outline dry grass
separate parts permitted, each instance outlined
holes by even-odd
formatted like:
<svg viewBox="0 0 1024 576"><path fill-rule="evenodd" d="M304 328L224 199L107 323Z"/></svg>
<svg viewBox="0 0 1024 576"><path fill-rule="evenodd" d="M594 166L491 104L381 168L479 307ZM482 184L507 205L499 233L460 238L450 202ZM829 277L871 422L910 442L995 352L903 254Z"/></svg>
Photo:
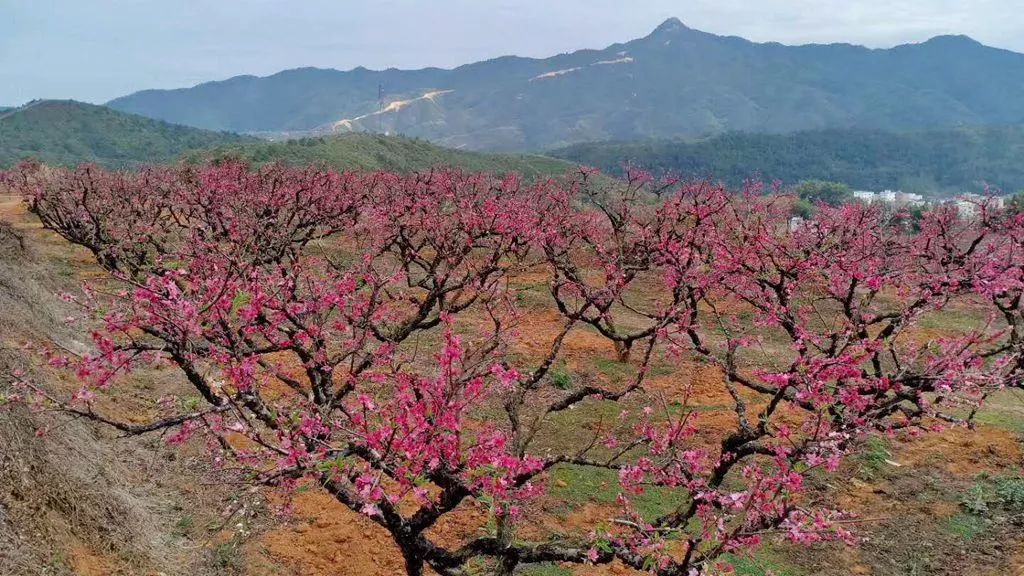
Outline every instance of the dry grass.
<svg viewBox="0 0 1024 576"><path fill-rule="evenodd" d="M197 485L204 466L170 457L157 438L116 439L110 431L56 414L31 411L24 406L0 407L0 576L81 574L85 575L216 574L202 540L192 541L179 530L184 509L218 510L217 494ZM56 294L78 287L67 249L57 258L55 239L47 237L25 214L16 201L0 196L0 386L6 385L13 370L22 369L38 382L55 382L20 345L26 341L55 341L64 346L82 346L62 320L73 311ZM199 520L208 523L217 519L200 516ZM37 438L40 428L47 432Z"/></svg>

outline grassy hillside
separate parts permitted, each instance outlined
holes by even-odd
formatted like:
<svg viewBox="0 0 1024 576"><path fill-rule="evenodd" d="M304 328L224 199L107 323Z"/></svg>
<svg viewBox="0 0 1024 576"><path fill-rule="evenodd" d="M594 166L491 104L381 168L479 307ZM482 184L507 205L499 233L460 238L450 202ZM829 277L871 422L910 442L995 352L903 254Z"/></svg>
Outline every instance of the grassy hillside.
<svg viewBox="0 0 1024 576"><path fill-rule="evenodd" d="M187 160L194 162L216 157L235 156L255 163L278 162L294 165L314 164L341 169L381 169L397 171L425 170L438 165L454 166L474 171L484 171L496 173L517 172L528 178L549 175L560 175L573 168L574 164L546 156L518 154L488 154L448 149L421 140L368 134L350 134L341 136L272 142L250 142L221 146L208 150L190 152L186 156Z"/></svg>
<svg viewBox="0 0 1024 576"><path fill-rule="evenodd" d="M624 143L613 142L581 144L553 151L551 155L616 173L627 163L659 173L673 173L684 176L713 177L735 185L752 176L791 183L808 179L834 180L862 189L901 188L905 190L925 192L982 190L986 184L1008 192L1024 189L1024 125L900 133L871 130L821 130L782 135L733 133L696 140L661 140Z"/></svg>
<svg viewBox="0 0 1024 576"><path fill-rule="evenodd" d="M71 101L34 101L23 107L0 113L0 167L10 166L27 157L33 157L52 164L69 165L90 162L112 167L130 166L145 163L158 163L174 160L187 150L210 147L226 143L249 141L251 138L175 125L113 110L105 107Z"/></svg>

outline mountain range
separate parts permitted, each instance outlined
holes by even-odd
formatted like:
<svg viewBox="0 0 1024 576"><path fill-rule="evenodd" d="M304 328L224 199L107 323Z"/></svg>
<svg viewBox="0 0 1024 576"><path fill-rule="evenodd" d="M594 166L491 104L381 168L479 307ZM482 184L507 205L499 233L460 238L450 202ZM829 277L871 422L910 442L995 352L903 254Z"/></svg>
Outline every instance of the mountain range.
<svg viewBox="0 0 1024 576"><path fill-rule="evenodd" d="M196 127L282 137L365 131L395 133L424 138L446 146L498 150L542 150L584 141L690 137L735 131L779 133L837 127L900 130L1024 122L1024 55L983 45L965 36L940 36L922 43L877 50L848 44L788 46L776 43L760 43L693 30L673 17L642 38L596 50L583 50L542 59L508 56L448 69L372 71L361 67L349 71L309 68L288 70L266 77L242 76L175 90L146 90L108 102L114 109Z"/></svg>

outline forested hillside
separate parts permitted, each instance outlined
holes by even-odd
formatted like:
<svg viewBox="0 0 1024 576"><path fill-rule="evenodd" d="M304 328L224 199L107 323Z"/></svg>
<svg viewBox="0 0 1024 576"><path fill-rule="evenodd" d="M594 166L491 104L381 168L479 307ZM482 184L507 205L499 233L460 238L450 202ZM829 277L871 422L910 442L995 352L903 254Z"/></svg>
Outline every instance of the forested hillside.
<svg viewBox="0 0 1024 576"><path fill-rule="evenodd" d="M662 173L722 179L734 185L753 176L790 183L810 179L834 180L862 189L901 188L910 191L930 192L985 189L986 184L1010 193L1024 188L1024 126L1012 126L896 133L876 130L829 130L801 132L787 135L732 133L695 140L660 140L623 143L611 142L580 144L550 152L554 156L617 173L627 164Z"/></svg>
<svg viewBox="0 0 1024 576"><path fill-rule="evenodd" d="M258 141L226 145L207 150L193 151L186 155L186 160L200 162L211 158L236 157L255 163L279 162L298 166L311 164L339 169L384 170L403 172L426 170L441 166L452 166L474 171L497 173L516 172L526 177L562 174L575 167L572 163L546 156L525 154L489 154L449 149L416 139L366 134L344 135L273 142Z"/></svg>
<svg viewBox="0 0 1024 576"><path fill-rule="evenodd" d="M94 105L73 101L40 100L16 109L0 112L0 167L10 166L25 158L34 158L57 165L74 165L85 161L112 167L119 167L172 161L188 150L203 148L229 143L240 143L252 138L175 125Z"/></svg>
<svg viewBox="0 0 1024 576"><path fill-rule="evenodd" d="M572 163L546 156L515 154L488 154L447 149L422 140L365 134L353 134L277 142L175 125L80 102L68 101L38 101L0 115L0 167L11 166L26 158L35 158L51 164L71 166L87 162L115 168L186 160L198 162L229 156L242 158L255 163L281 162L292 165L314 164L338 169L389 170L404 172L428 169L443 165L497 173L517 172L527 177L560 174L572 168Z"/></svg>

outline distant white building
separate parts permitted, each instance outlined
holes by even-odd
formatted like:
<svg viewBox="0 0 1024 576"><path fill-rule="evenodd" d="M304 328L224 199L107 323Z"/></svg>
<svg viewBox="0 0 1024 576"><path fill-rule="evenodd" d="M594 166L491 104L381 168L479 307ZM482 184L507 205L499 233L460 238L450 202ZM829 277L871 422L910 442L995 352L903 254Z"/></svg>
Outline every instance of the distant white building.
<svg viewBox="0 0 1024 576"><path fill-rule="evenodd" d="M983 207L990 210L1000 210L1005 208L1006 204L1006 199L1001 196L989 196L972 193L965 193L956 197L955 200L959 214L966 217L977 215Z"/></svg>
<svg viewBox="0 0 1024 576"><path fill-rule="evenodd" d="M957 209L958 215L962 218L972 218L976 216L980 206L975 201L961 199L954 202Z"/></svg>
<svg viewBox="0 0 1024 576"><path fill-rule="evenodd" d="M895 204L902 206L921 206L925 204L925 201L923 195L915 193L905 193L901 191L897 191L895 194Z"/></svg>
<svg viewBox="0 0 1024 576"><path fill-rule="evenodd" d="M798 216L794 216L789 219L788 228L789 232L793 232L797 230L803 226L805 222L804 218Z"/></svg>
<svg viewBox="0 0 1024 576"><path fill-rule="evenodd" d="M861 201L868 204L872 204L877 200L877 196L875 192L871 191L853 191L853 197L857 200Z"/></svg>
<svg viewBox="0 0 1024 576"><path fill-rule="evenodd" d="M869 204L881 203L903 207L904 206L921 206L925 204L925 200L923 195L915 193L908 193L898 190L895 191L887 189L881 192L865 191L854 191L853 195L855 199Z"/></svg>

